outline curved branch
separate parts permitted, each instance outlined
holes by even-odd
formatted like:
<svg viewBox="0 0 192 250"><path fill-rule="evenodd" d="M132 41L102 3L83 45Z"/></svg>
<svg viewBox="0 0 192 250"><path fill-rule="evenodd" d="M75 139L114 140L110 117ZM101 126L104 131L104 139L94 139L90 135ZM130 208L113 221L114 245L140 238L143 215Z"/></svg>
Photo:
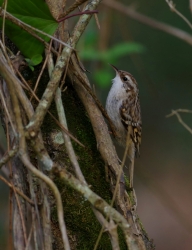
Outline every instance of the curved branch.
<svg viewBox="0 0 192 250"><path fill-rule="evenodd" d="M191 45L192 45L192 36L186 32L184 31L167 24L155 20L137 12L134 10L122 4L117 1L113 0L106 0L102 2L104 4L122 13L123 13L133 19L151 27L155 29L157 29L169 34L170 34L182 40Z"/></svg>

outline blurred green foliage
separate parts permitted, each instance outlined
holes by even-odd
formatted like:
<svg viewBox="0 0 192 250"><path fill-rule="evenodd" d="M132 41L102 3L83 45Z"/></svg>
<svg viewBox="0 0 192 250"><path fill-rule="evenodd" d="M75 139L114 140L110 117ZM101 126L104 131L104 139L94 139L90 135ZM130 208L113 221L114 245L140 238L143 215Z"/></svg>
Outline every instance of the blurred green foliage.
<svg viewBox="0 0 192 250"><path fill-rule="evenodd" d="M103 62L114 62L121 57L128 54L133 53L143 52L144 51L144 47L141 45L137 43L120 43L107 50L103 51L97 51L92 47L93 48L89 48L80 52L80 57L84 60L97 60ZM95 45L96 47L96 44L93 44L93 46Z"/></svg>
<svg viewBox="0 0 192 250"><path fill-rule="evenodd" d="M135 53L144 53L146 50L144 46L142 44L134 42L123 42L117 43L113 46L105 50L101 50L97 49L98 41L98 33L94 26L93 22L91 22L86 31L83 38L79 43L78 47L80 59L87 63L97 63L99 66L95 68L91 75L92 76L94 81L97 85L99 87L105 88L111 84L112 75L112 71L110 71L108 65L111 64L117 65L117 62L126 56Z"/></svg>
<svg viewBox="0 0 192 250"><path fill-rule="evenodd" d="M85 61L96 61L101 63L102 65L101 69L98 70L93 73L93 77L96 83L101 87L105 87L109 85L111 81L112 77L112 75L107 68L107 64L116 64L117 60L121 58L123 56L133 53L140 53L145 51L143 50L145 50L143 46L137 43L120 43L107 50L103 51L96 51L93 47L97 44L93 41L95 43L92 48L89 48L80 52L80 57Z"/></svg>

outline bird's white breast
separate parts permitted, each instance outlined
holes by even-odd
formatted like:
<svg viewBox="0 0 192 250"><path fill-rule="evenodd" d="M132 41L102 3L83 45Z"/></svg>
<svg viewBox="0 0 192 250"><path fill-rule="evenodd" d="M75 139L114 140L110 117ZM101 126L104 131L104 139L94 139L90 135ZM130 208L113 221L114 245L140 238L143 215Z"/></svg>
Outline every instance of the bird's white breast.
<svg viewBox="0 0 192 250"><path fill-rule="evenodd" d="M121 80L121 79L118 74L117 74L115 78L112 81L113 83L108 95L106 102L106 110L110 118L115 126L117 135L119 137L119 141L117 137L117 139L121 145L123 143L122 140L124 140L124 136L126 139L126 131L121 121L121 119L119 109L122 104L122 100L126 98L126 91L124 90L123 83Z"/></svg>

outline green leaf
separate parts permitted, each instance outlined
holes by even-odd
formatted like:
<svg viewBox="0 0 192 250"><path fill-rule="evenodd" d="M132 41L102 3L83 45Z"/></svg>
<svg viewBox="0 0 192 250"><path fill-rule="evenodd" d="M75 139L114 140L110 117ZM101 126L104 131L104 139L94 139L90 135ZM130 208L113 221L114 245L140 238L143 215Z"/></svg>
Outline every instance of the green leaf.
<svg viewBox="0 0 192 250"><path fill-rule="evenodd" d="M136 43L120 43L122 44L118 44L109 50L108 49L106 57L112 59L110 60L118 59L120 57L133 53L140 53L145 51L144 46L140 44Z"/></svg>
<svg viewBox="0 0 192 250"><path fill-rule="evenodd" d="M29 68L33 71L34 71L34 67L30 65L29 64Z"/></svg>
<svg viewBox="0 0 192 250"><path fill-rule="evenodd" d="M53 18L49 11L48 7L44 0L8 0L8 4L7 11L22 21L40 30L49 34L49 35L53 35L57 28L58 24ZM6 21L5 30L5 34L11 39L16 46L17 46L24 56L30 59L37 55L42 55L44 49L44 45L39 41L28 33L16 25L7 20ZM38 35L47 41L51 39L47 37L38 33ZM2 7L3 0L0 0L0 4ZM2 25L2 18L0 18L0 21Z"/></svg>
<svg viewBox="0 0 192 250"><path fill-rule="evenodd" d="M37 54L39 55L34 55L31 59L27 58L25 58L25 60L32 71L34 71L34 67L32 66L35 66L39 64L40 62L41 64L42 59L43 59L41 55Z"/></svg>
<svg viewBox="0 0 192 250"><path fill-rule="evenodd" d="M38 65L40 62L41 64L42 59L43 59L41 55L39 54L35 55L31 58L31 59L33 66Z"/></svg>
<svg viewBox="0 0 192 250"><path fill-rule="evenodd" d="M110 49L106 51L100 52L101 51L96 51L93 49L86 49L85 51L81 51L80 53L80 57L85 60L99 60L105 62L111 62L119 58L120 57L133 53L140 53L145 51L144 47L141 45L137 43L120 43Z"/></svg>
<svg viewBox="0 0 192 250"><path fill-rule="evenodd" d="M83 51L80 51L79 55L81 59L88 60L102 60L103 57L102 52L96 51L92 49L87 49Z"/></svg>

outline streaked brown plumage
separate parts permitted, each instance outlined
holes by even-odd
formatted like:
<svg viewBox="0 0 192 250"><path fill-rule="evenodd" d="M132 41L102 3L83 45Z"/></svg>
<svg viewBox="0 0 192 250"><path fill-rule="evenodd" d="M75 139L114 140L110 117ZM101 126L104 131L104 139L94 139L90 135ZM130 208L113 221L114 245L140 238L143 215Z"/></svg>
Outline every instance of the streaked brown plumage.
<svg viewBox="0 0 192 250"><path fill-rule="evenodd" d="M127 141L131 142L128 149L128 156L130 160L134 163L134 157L139 154L139 149L141 142L142 125L141 116L140 104L139 97L139 92L137 83L133 76L129 73L125 71L118 70L115 66L111 66L116 70L116 77L112 81L113 83L108 95L106 103L106 108L107 112L115 127L117 136L116 138L119 144L125 147ZM128 140L126 139L128 134Z"/></svg>

